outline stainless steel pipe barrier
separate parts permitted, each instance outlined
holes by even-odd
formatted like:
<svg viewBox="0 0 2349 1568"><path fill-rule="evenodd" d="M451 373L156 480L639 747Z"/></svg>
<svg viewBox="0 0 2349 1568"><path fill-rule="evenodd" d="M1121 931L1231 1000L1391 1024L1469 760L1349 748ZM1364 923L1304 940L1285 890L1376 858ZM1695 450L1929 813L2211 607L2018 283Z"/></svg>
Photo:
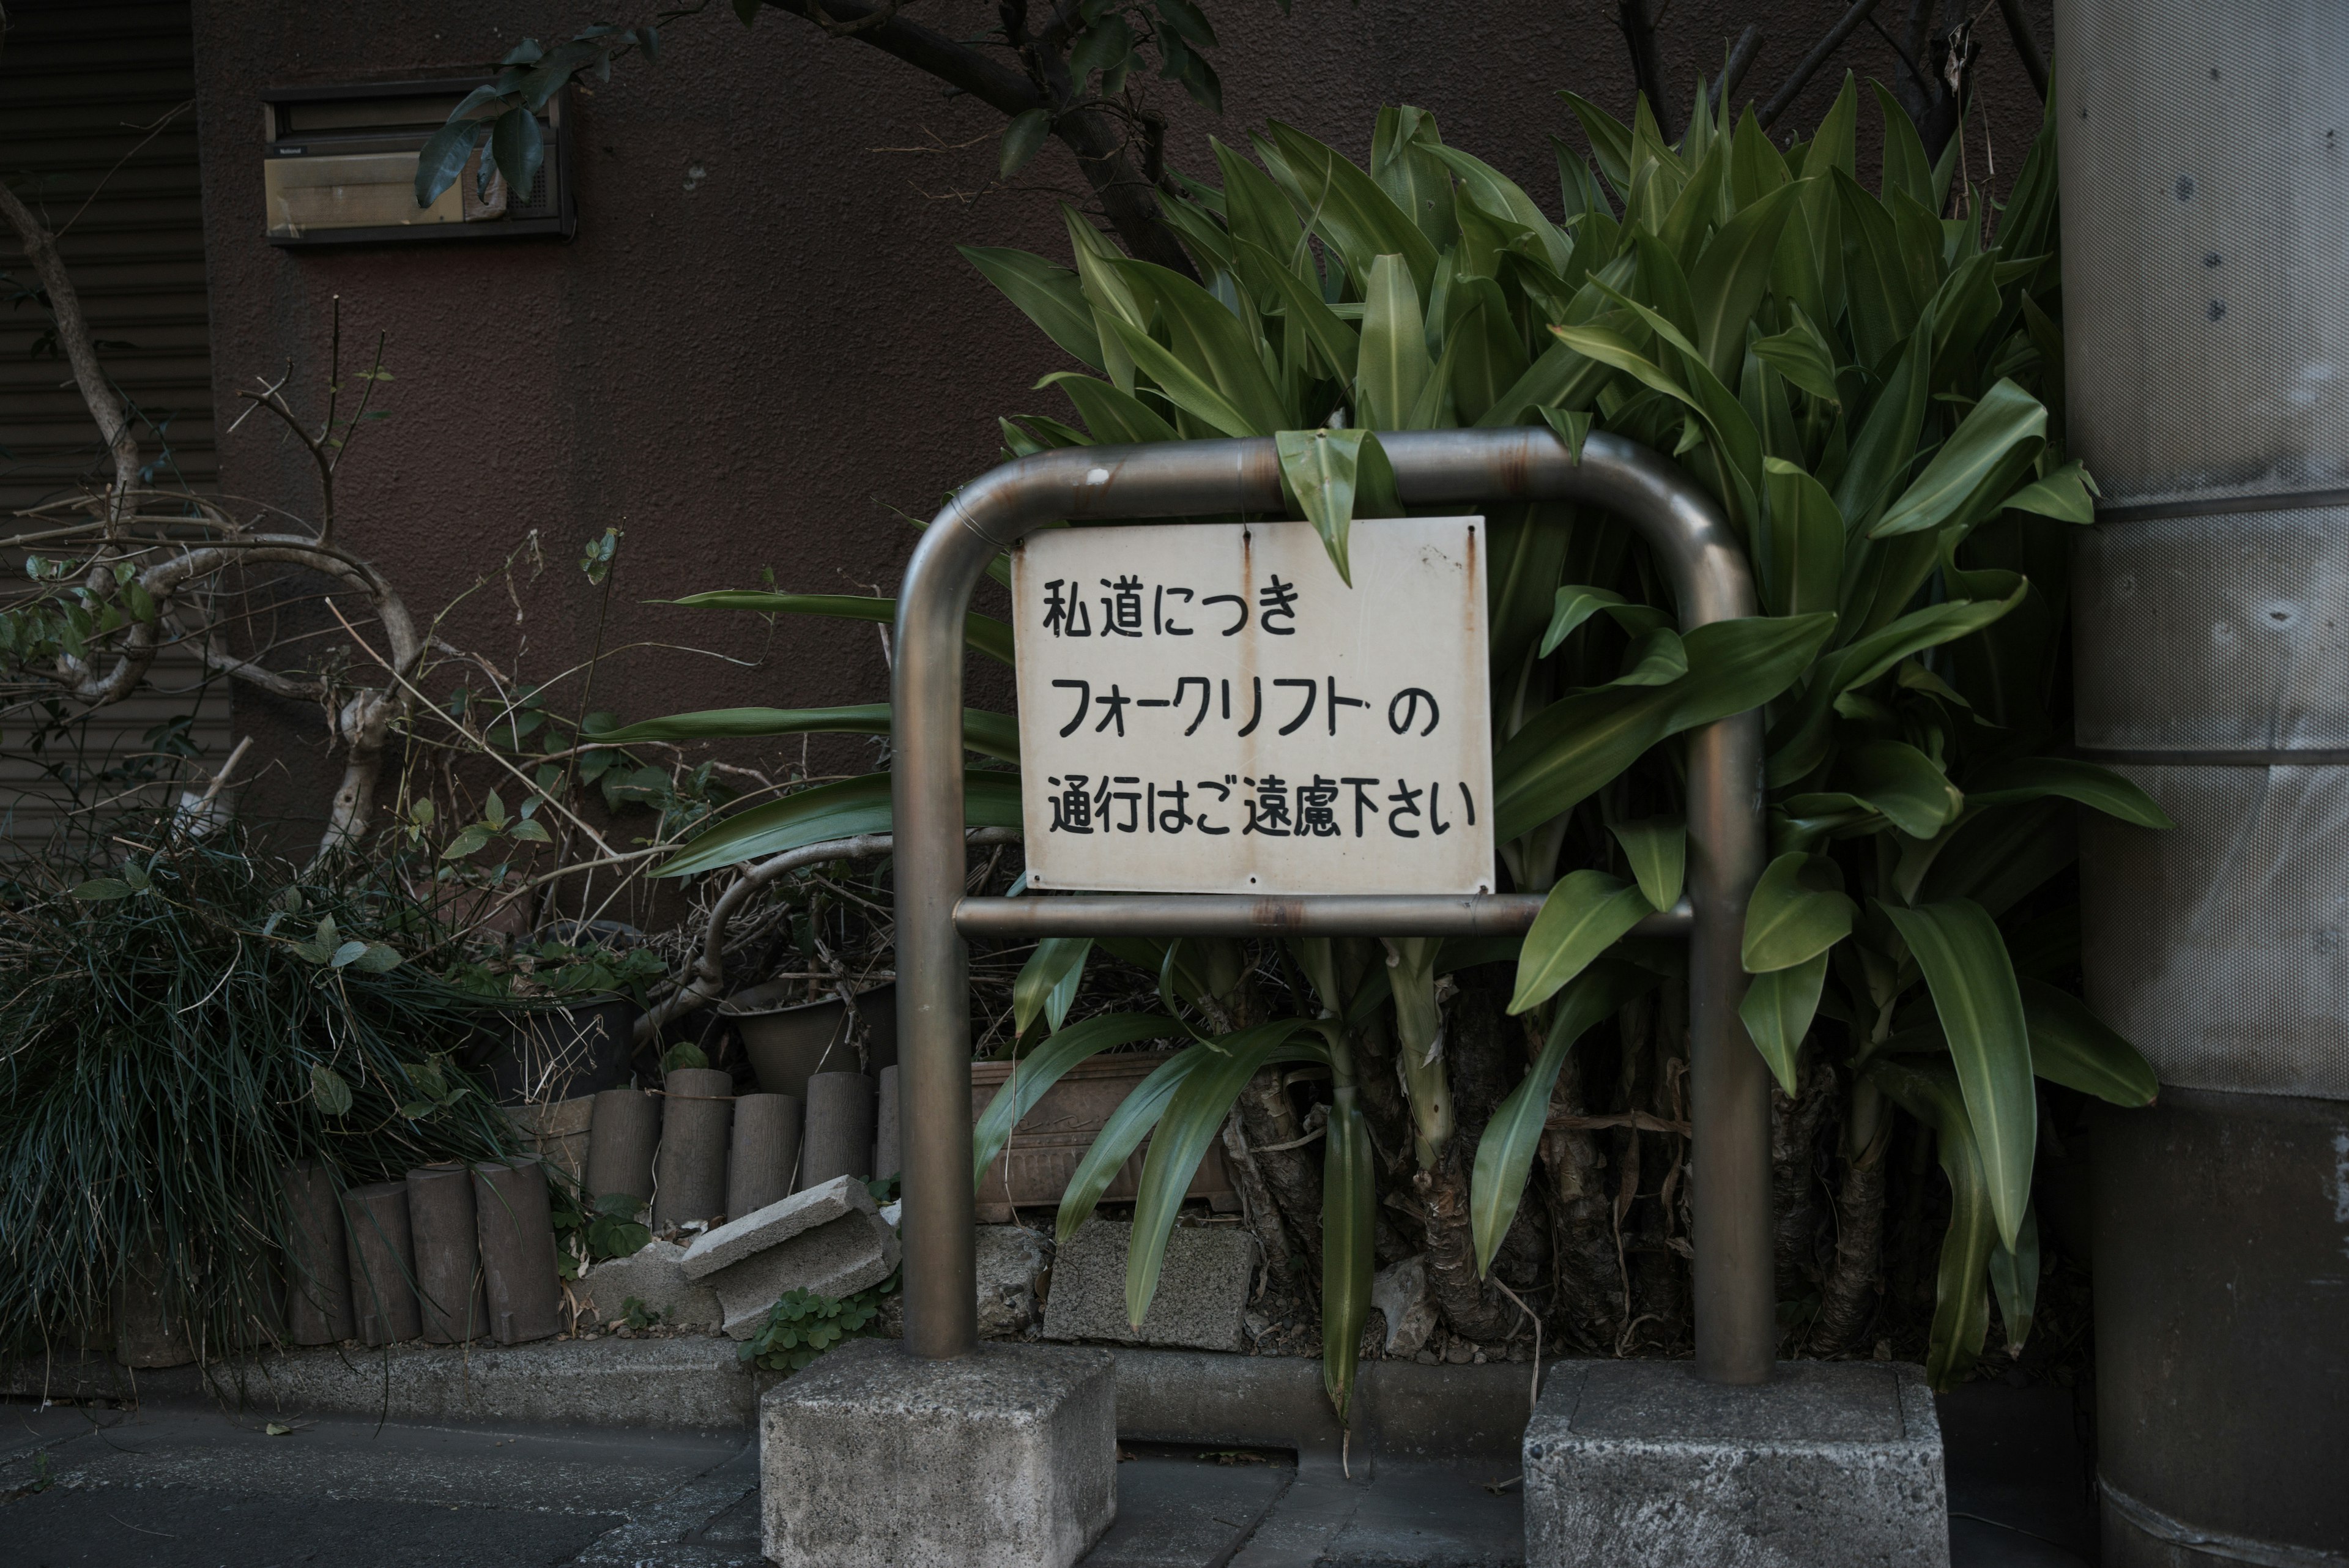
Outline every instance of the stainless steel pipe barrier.
<svg viewBox="0 0 2349 1568"><path fill-rule="evenodd" d="M1261 439L1055 450L994 468L957 493L925 533L907 568L895 618L894 812L905 1168L905 1346L918 1355L949 1359L977 1348L967 951L956 915L965 900L963 765L964 614L987 565L1033 530L1059 520L1278 514L1283 504L1275 443ZM1776 1345L1771 1258L1768 1075L1736 1012L1747 982L1739 959L1745 904L1764 860L1761 720L1752 711L1689 732L1689 904L1695 1315L1698 1374L1717 1383L1758 1384L1770 1378ZM1545 427L1381 433L1403 503L1414 506L1530 500L1574 501L1625 517L1649 544L1674 585L1684 628L1756 613L1751 575L1741 544L1712 501L1661 455L1613 436L1592 433L1578 462ZM1182 900L1156 898L1036 898L1033 910L1082 905L1095 931L1193 907L1220 932L1297 932L1290 918L1328 921L1310 929L1399 936L1523 929L1525 899L1295 899ZM971 929L1001 931L1061 915L1001 913L1005 901L968 900ZM1392 923L1371 923L1359 909L1384 903Z"/></svg>
<svg viewBox="0 0 2349 1568"><path fill-rule="evenodd" d="M1322 937L1394 935L1470 937L1520 935L1530 929L1545 899L1541 895L1505 894L1484 896L1337 896L1176 895L965 898L956 906L955 921L962 936L1019 941L1057 937L1142 935L1160 938L1287 935ZM1693 921L1693 907L1685 897L1671 909L1644 918L1634 933L1650 937L1686 936Z"/></svg>

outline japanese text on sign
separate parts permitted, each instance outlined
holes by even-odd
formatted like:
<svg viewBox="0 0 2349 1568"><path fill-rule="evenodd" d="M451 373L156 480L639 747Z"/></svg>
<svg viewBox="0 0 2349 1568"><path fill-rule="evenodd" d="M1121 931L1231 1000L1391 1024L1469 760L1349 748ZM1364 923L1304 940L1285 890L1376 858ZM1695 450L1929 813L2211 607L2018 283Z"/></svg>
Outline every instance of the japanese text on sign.
<svg viewBox="0 0 2349 1568"><path fill-rule="evenodd" d="M1489 892L1493 886L1483 525L1481 518L1358 521L1351 531L1352 587L1340 579L1309 524L1186 524L1053 530L1030 537L1017 551L1013 571L1025 826L1030 881L1035 888L1258 893Z"/></svg>

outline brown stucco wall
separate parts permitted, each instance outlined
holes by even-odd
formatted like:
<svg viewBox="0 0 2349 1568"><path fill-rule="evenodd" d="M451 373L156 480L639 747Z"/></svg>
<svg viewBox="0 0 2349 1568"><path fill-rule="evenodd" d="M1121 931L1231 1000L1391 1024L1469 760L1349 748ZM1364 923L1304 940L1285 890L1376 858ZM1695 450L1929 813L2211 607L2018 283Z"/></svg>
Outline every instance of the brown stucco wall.
<svg viewBox="0 0 2349 1568"><path fill-rule="evenodd" d="M387 334L391 420L367 428L340 480L341 538L387 568L419 615L433 615L535 530L546 566L472 595L443 635L533 680L584 658L594 635L595 597L574 566L582 543L612 524L626 529L610 639L719 647L758 661L747 670L675 652L630 652L599 675L595 703L632 718L702 706L871 701L886 691L880 638L861 624L787 621L771 635L750 618L639 603L773 574L782 587L809 591L892 591L915 535L899 514L927 515L947 489L994 460L998 412L1066 410L1029 387L1061 357L952 253L957 241L1066 252L1053 200L1081 186L1066 155L1049 148L1014 190L990 190L996 153L990 139L1001 119L876 51L771 11L745 31L721 4L669 29L657 69L633 61L577 106L576 241L288 253L262 239L261 87L460 73L530 35L564 37L596 16L557 0L408 0L328 8L274 0L198 0L197 57L222 487L231 495L312 513L316 491L305 455L259 417L234 421L233 390L293 366L296 389L323 383L329 299L341 296L346 347ZM1570 85L1628 115L1630 79L1612 5L1596 0L1479 0L1464 5L1299 0L1287 18L1265 0L1216 4L1226 112L1221 126L1179 106L1169 151L1177 166L1212 172L1206 143L1278 116L1364 158L1377 105L1407 101L1435 111L1446 136L1555 200L1550 132L1576 133L1554 89ZM1844 0L1675 0L1661 29L1668 79L1683 98L1748 17L1771 35L1748 89L1766 93L1844 7ZM239 691L238 725L275 764L248 798L247 815L320 817L335 773L316 718ZM1978 82L2003 187L2040 111L1992 11ZM949 34L980 31L992 7L932 0L911 14ZM1891 49L1863 27L1836 63L1890 80ZM1825 71L1779 130L1812 123L1840 77ZM871 753L834 742L835 764ZM1968 122L1978 179L1982 122Z"/></svg>

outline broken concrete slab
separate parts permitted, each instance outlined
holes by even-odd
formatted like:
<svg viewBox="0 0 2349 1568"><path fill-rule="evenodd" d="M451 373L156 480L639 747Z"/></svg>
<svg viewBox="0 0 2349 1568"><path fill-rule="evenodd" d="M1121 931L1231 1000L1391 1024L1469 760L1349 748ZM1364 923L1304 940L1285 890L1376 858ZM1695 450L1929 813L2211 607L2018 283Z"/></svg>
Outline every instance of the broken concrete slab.
<svg viewBox="0 0 2349 1568"><path fill-rule="evenodd" d="M1234 1352L1245 1348L1245 1313L1259 1254L1254 1237L1238 1226L1176 1227L1170 1235L1155 1295L1139 1331L1128 1320L1125 1288L1131 1225L1096 1218L1056 1251L1050 1294L1044 1315L1043 1338L1065 1341L1087 1340Z"/></svg>
<svg viewBox="0 0 2349 1568"><path fill-rule="evenodd" d="M762 1325L768 1310L780 1296L796 1288L832 1297L845 1297L879 1282L896 1268L902 1255L896 1233L872 1210L868 1196L864 1206L701 1277L701 1282L716 1292L723 1311L723 1332L736 1340L748 1340Z"/></svg>
<svg viewBox="0 0 2349 1568"><path fill-rule="evenodd" d="M1018 1226L980 1225L975 1230L978 1324L981 1338L1004 1339L1019 1338L1041 1321L1042 1310L1036 1289L1038 1280L1051 1265L1053 1248L1047 1237Z"/></svg>
<svg viewBox="0 0 2349 1568"><path fill-rule="evenodd" d="M595 1323L610 1324L624 1318L629 1301L636 1301L647 1314L659 1324L715 1334L722 1324L723 1310L715 1291L687 1277L682 1267L688 1251L673 1242L656 1239L632 1256L607 1260L591 1266L574 1288L574 1297Z"/></svg>
<svg viewBox="0 0 2349 1568"><path fill-rule="evenodd" d="M1383 1355L1410 1357L1424 1347L1438 1324L1439 1311L1430 1290L1425 1254L1415 1254L1377 1272L1372 1281L1371 1303L1381 1314L1384 1324Z"/></svg>
<svg viewBox="0 0 2349 1568"><path fill-rule="evenodd" d="M1920 1367L1898 1364L1782 1362L1769 1385L1738 1387L1702 1382L1687 1362L1619 1361L1560 1364L1547 1384L1523 1443L1527 1568L1561 1568L1590 1563L1636 1563L1652 1568L1948 1568L1950 1539L1940 1429Z"/></svg>
<svg viewBox="0 0 2349 1568"><path fill-rule="evenodd" d="M701 1279L852 1212L877 1215L877 1209L863 1181L844 1175L803 1190L704 1233L686 1250L683 1270L688 1279Z"/></svg>
<svg viewBox="0 0 2349 1568"><path fill-rule="evenodd" d="M954 1563L959 1568L1071 1568L1107 1531L1116 1515L1116 1378L1104 1351L990 1344L949 1360L908 1355L896 1342L869 1339L849 1342L772 1390L760 1405L763 1545L779 1568L891 1568L908 1563ZM843 1485L843 1478L866 1478L871 1484Z"/></svg>

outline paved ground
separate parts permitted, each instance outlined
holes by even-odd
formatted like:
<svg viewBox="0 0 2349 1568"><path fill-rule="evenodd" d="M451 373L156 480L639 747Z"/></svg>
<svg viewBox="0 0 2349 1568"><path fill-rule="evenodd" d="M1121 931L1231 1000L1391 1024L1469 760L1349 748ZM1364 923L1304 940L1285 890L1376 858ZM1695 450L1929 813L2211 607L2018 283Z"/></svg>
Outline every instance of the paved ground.
<svg viewBox="0 0 2349 1568"><path fill-rule="evenodd" d="M279 1434L208 1407L150 1406L132 1414L17 1403L0 1404L0 1568L512 1568L575 1563L586 1568L759 1568L755 1451L739 1432L704 1436L313 1420ZM1516 1478L1476 1468L1387 1464L1350 1482L1333 1461L1130 1444L1120 1470L1120 1519L1087 1568L1500 1568L1523 1562ZM2086 1568L2095 1551L2067 1395L1975 1385L1944 1400L1955 1568Z"/></svg>

